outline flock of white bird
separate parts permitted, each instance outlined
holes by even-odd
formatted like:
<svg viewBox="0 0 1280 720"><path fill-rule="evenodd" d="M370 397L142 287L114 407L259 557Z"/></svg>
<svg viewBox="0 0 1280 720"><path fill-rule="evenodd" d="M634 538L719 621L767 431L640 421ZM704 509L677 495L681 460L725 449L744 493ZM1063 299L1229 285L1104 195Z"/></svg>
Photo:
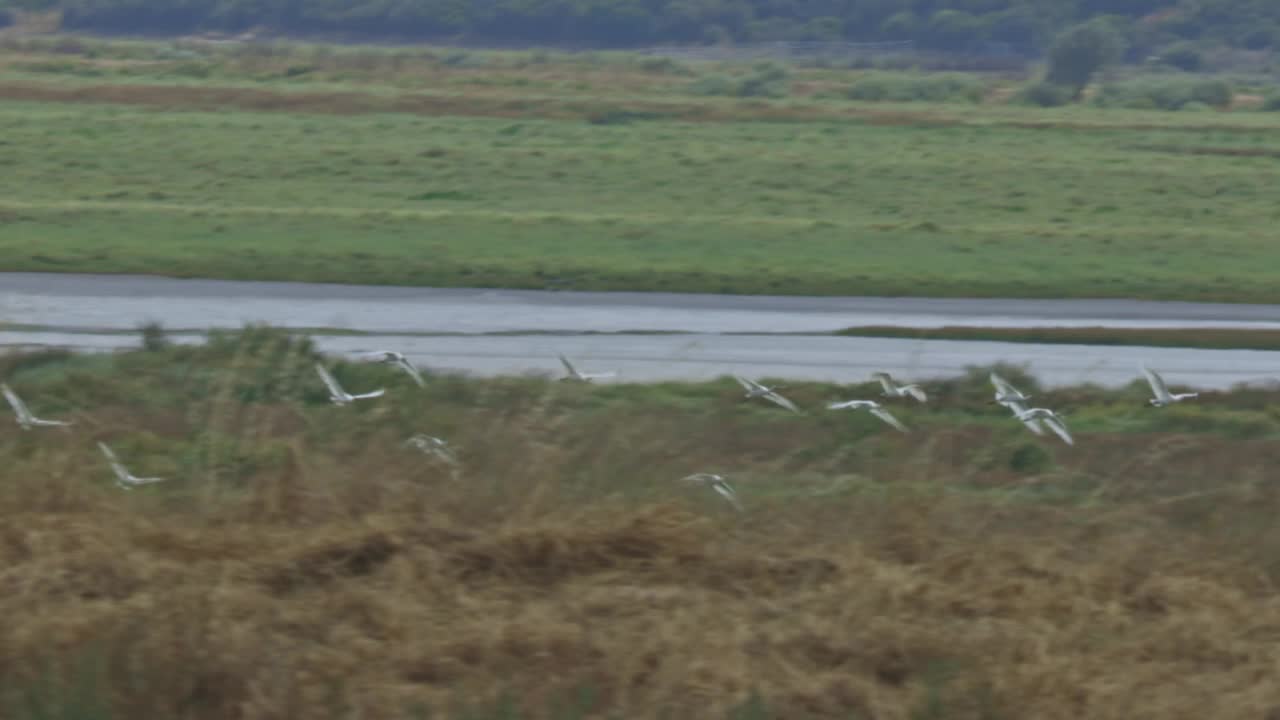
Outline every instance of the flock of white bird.
<svg viewBox="0 0 1280 720"><path fill-rule="evenodd" d="M1046 427L1070 446L1075 444L1062 413L1047 408L1030 406L1031 397L994 372L988 376L994 389L994 402L1009 409L1015 418L1034 434L1043 435ZM69 427L71 422L36 417L14 390L6 384L0 382L0 390L15 414L17 423L24 430L40 427ZM315 370L328 391L332 403L343 406L362 400L384 396L385 388L357 394L346 391L323 364L316 363ZM828 403L827 410L864 410L902 433L909 429L878 401L861 399ZM420 433L409 438L404 444L419 450L454 468L459 465L456 455L445 440ZM795 413L802 412L796 404L778 392L783 386L768 387L757 381L734 375L735 380L742 385L747 399L759 398L773 403ZM1148 402L1156 408L1197 397L1198 393L1171 393L1161 375L1145 366L1139 366L1154 395ZM107 461L119 486L124 489L160 482L163 478L134 476L104 442L96 445ZM871 376L880 383L884 398L912 398L922 404L929 400L920 384L899 384L889 373L877 372ZM743 507L735 491L722 476L708 473L696 473L681 480L707 486L727 500L735 509L742 511ZM367 359L392 365L402 370L420 387L426 386L421 373L405 355L396 351L380 350L364 354ZM561 381L585 383L615 376L615 372L586 373L578 370L564 355L558 357L566 372Z"/></svg>

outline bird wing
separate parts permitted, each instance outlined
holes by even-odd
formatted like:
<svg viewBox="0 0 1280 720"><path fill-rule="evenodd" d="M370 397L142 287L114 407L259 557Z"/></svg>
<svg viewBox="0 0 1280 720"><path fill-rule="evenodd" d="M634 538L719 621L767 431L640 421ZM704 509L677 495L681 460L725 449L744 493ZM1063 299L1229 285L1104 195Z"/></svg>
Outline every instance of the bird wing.
<svg viewBox="0 0 1280 720"><path fill-rule="evenodd" d="M681 478L681 481L690 482L699 482L718 481L722 479L720 476L708 473L695 473Z"/></svg>
<svg viewBox="0 0 1280 720"><path fill-rule="evenodd" d="M882 407L870 408L870 413L897 429L903 432L908 432L907 428L886 409Z"/></svg>
<svg viewBox="0 0 1280 720"><path fill-rule="evenodd" d="M1074 445L1073 439L1064 422L1060 417L1054 416L1043 419L1044 423L1057 435L1069 445Z"/></svg>
<svg viewBox="0 0 1280 720"><path fill-rule="evenodd" d="M102 442L97 443L100 450L108 461L119 482L128 482L133 478L110 448Z"/></svg>
<svg viewBox="0 0 1280 720"><path fill-rule="evenodd" d="M1172 398L1162 378L1159 374L1143 365L1141 369L1147 380L1155 397L1162 401L1168 401Z"/></svg>
<svg viewBox="0 0 1280 720"><path fill-rule="evenodd" d="M142 485L156 483L165 481L165 478L152 477L144 478L135 477L130 475L128 478L127 482L132 485Z"/></svg>
<svg viewBox="0 0 1280 720"><path fill-rule="evenodd" d="M771 391L763 397L781 406L794 412L799 413L800 411L797 406L788 399L775 392Z"/></svg>
<svg viewBox="0 0 1280 720"><path fill-rule="evenodd" d="M317 372L320 376L332 397L343 397L348 395L341 387L333 376L318 362L315 366Z"/></svg>
<svg viewBox="0 0 1280 720"><path fill-rule="evenodd" d="M442 445L434 447L431 451L438 457L445 462L451 465L456 465L457 461L456 457L450 449Z"/></svg>
<svg viewBox="0 0 1280 720"><path fill-rule="evenodd" d="M993 372L989 374L992 383L1001 394L1015 395L1020 396L1023 394L1007 381L997 374Z"/></svg>
<svg viewBox="0 0 1280 720"><path fill-rule="evenodd" d="M38 426L69 426L73 424L68 421L47 420L33 417L31 419L31 423Z"/></svg>
<svg viewBox="0 0 1280 720"><path fill-rule="evenodd" d="M371 392L355 395L351 395L351 399L366 399L379 397L385 394L385 389L379 389Z"/></svg>
<svg viewBox="0 0 1280 720"><path fill-rule="evenodd" d="M885 394L896 394L897 389L892 381L891 377L888 373L880 372L871 374L873 378L879 381Z"/></svg>
<svg viewBox="0 0 1280 720"><path fill-rule="evenodd" d="M425 383L416 367L404 356L399 356L395 361L397 365L415 381L415 383L421 387L425 387Z"/></svg>
<svg viewBox="0 0 1280 720"><path fill-rule="evenodd" d="M835 402L829 403L826 408L833 410L848 409L856 406L859 401L857 400L849 400L851 401Z"/></svg>
<svg viewBox="0 0 1280 720"><path fill-rule="evenodd" d="M1044 430L1039 420L1033 417L1024 417L1028 411L1023 403L1016 401L1010 401L1005 404L1013 411L1013 413L1029 430L1038 435L1044 435Z"/></svg>
<svg viewBox="0 0 1280 720"><path fill-rule="evenodd" d="M21 422L31 422L32 416L19 396L6 384L0 384L0 390L10 405Z"/></svg>
<svg viewBox="0 0 1280 720"><path fill-rule="evenodd" d="M724 480L719 480L712 483L712 488L729 502L737 511L742 512L743 508L738 499L735 492Z"/></svg>
<svg viewBox="0 0 1280 720"><path fill-rule="evenodd" d="M927 395L921 387L917 385L908 385L903 389L909 394L918 401L922 403L927 402Z"/></svg>
<svg viewBox="0 0 1280 720"><path fill-rule="evenodd" d="M559 359L562 364L570 375L576 377L580 376L576 369L564 355L558 355Z"/></svg>

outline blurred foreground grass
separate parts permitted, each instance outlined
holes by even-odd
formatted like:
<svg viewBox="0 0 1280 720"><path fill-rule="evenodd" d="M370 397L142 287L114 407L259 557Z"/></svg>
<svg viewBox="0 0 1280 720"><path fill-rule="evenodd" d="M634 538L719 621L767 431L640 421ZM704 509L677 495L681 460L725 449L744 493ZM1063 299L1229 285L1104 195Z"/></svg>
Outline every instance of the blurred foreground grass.
<svg viewBox="0 0 1280 720"><path fill-rule="evenodd" d="M1204 394L1195 405L1145 410L1143 388L1042 390L1013 367L1000 370L1045 404L1068 412L1077 447L1030 435L990 400L985 370L929 386L929 405L891 405L914 432L903 436L858 413L792 413L744 400L734 382L580 386L531 377L480 380L433 374L424 390L387 367L329 361L349 391L388 387L387 397L346 407L330 406L313 371L310 343L266 328L219 334L206 346L169 346L152 330L147 350L109 355L32 354L0 358L0 375L42 416L75 420L71 430L26 431L0 423L0 615L17 620L0 624L0 700L14 718L611 718L1261 718L1280 709L1276 635L1280 630L1280 494L1270 471L1280 459L1280 389ZM109 442L135 473L168 477L168 482L126 493L114 486L93 441ZM835 398L875 397L876 389L799 383L785 391L806 409ZM696 471L722 473L735 485L746 511L738 515L711 492L675 481ZM401 443L419 431L447 438L463 462L457 473Z"/></svg>

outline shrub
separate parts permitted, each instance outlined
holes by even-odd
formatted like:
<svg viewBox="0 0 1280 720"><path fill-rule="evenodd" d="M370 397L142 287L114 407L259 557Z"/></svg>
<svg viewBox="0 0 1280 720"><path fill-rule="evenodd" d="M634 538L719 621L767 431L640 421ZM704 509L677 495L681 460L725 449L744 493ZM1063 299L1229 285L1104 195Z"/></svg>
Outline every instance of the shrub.
<svg viewBox="0 0 1280 720"><path fill-rule="evenodd" d="M1224 108L1230 105L1234 97L1233 87L1226 80L1207 80L1195 83L1190 89L1190 101L1200 103L1217 108Z"/></svg>
<svg viewBox="0 0 1280 720"><path fill-rule="evenodd" d="M1054 85L1071 88L1074 96L1078 94L1091 80L1096 72L1119 59L1124 51L1124 40L1107 21L1100 18L1067 29L1055 38L1049 50L1049 65L1045 80Z"/></svg>
<svg viewBox="0 0 1280 720"><path fill-rule="evenodd" d="M139 327L139 331L141 336L141 344L144 350L154 352L161 351L168 347L169 343L169 338L161 323L157 322L149 322Z"/></svg>
<svg viewBox="0 0 1280 720"><path fill-rule="evenodd" d="M977 77L959 73L943 73L916 75L871 73L863 76L853 83L846 93L850 99L863 101L926 102L980 102L986 90L986 84Z"/></svg>
<svg viewBox="0 0 1280 720"><path fill-rule="evenodd" d="M1188 72L1196 72L1202 69L1204 64L1203 54L1193 44L1184 42L1175 44L1170 46L1160 53L1159 61L1163 64Z"/></svg>
<svg viewBox="0 0 1280 720"><path fill-rule="evenodd" d="M735 94L740 97L785 97L789 91L789 72L784 66L769 62L764 62L756 64L751 73L739 81Z"/></svg>
<svg viewBox="0 0 1280 720"><path fill-rule="evenodd" d="M709 96L758 97L785 97L789 91L789 73L786 68L775 63L766 62L757 64L749 74L740 78L734 78L720 74L702 76L689 85L687 90L693 94Z"/></svg>
<svg viewBox="0 0 1280 720"><path fill-rule="evenodd" d="M1276 112L1280 111L1280 93L1273 93L1267 96L1266 96L1261 106L1261 110L1269 112Z"/></svg>
<svg viewBox="0 0 1280 720"><path fill-rule="evenodd" d="M1025 87L1017 96L1017 101L1026 104L1042 107L1057 107L1071 103L1076 91L1072 88L1054 84L1046 81L1041 81Z"/></svg>
<svg viewBox="0 0 1280 720"><path fill-rule="evenodd" d="M666 57L652 57L642 59L639 63L640 70L650 73L659 74L688 76L694 74L690 67L672 58Z"/></svg>
<svg viewBox="0 0 1280 720"><path fill-rule="evenodd" d="M1193 80L1170 78L1158 81L1142 80L1110 84L1103 87L1093 99L1093 104L1100 107L1112 107L1136 109L1155 109L1173 111L1189 109L1188 105L1194 103L1202 108L1225 108L1231 104L1234 94L1232 86L1224 80Z"/></svg>
<svg viewBox="0 0 1280 720"><path fill-rule="evenodd" d="M1031 441L1023 441L1011 454L1008 461L1009 468L1015 472L1022 474L1038 474L1047 471L1053 465L1053 458L1050 452L1041 445Z"/></svg>
<svg viewBox="0 0 1280 720"><path fill-rule="evenodd" d="M726 96L733 95L736 85L733 79L725 75L719 74L713 74L700 77L691 83L687 88L689 92L696 95L713 96Z"/></svg>

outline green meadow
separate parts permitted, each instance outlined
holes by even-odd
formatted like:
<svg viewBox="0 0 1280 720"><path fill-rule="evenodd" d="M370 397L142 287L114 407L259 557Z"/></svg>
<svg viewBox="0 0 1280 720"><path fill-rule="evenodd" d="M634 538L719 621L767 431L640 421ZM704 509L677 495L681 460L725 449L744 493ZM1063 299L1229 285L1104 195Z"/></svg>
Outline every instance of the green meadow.
<svg viewBox="0 0 1280 720"><path fill-rule="evenodd" d="M422 59L386 76L372 70L336 72L248 69L212 59L203 73L169 63L124 65L125 59L19 63L9 56L0 75L0 271L150 272L180 276L422 285L746 293L1055 297L1130 297L1251 302L1280 301L1273 273L1280 259L1271 231L1280 215L1270 190L1280 146L1270 114L1252 111L1175 113L1078 107L1052 111L997 102L859 103L835 94L858 74L819 68L786 76L791 95L731 99L696 94L710 70L628 64L608 59L456 66Z"/></svg>

